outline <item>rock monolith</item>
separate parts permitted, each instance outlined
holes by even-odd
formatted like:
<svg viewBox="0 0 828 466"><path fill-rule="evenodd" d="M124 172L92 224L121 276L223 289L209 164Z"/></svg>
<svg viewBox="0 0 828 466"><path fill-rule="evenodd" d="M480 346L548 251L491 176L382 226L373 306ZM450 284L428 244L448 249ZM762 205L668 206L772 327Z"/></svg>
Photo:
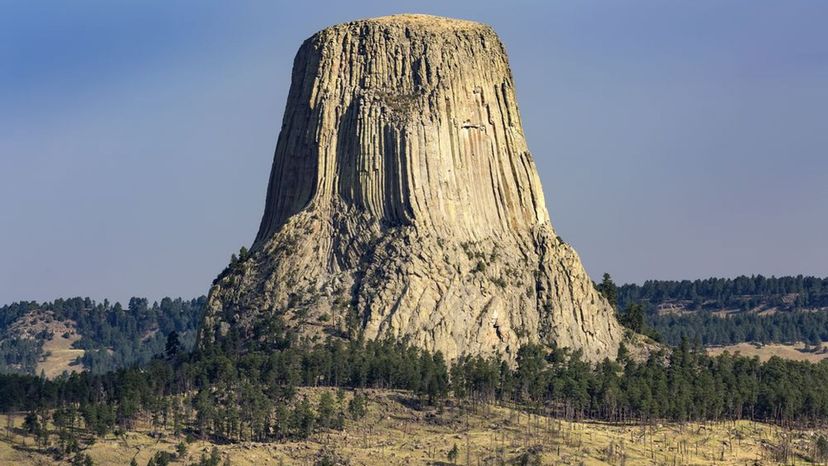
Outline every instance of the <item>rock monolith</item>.
<svg viewBox="0 0 828 466"><path fill-rule="evenodd" d="M614 358L623 334L610 305L596 290L574 250L557 236L549 218L537 170L525 140L511 72L503 44L489 26L469 21L421 15L399 15L349 22L324 29L304 42L294 60L291 86L274 157L263 218L251 251L229 266L214 282L201 335L202 344L222 339L230 332L243 339L266 341L274 318L307 338L393 336L452 358L465 354L498 353L513 360L520 345L530 341L582 349L587 360Z"/></svg>

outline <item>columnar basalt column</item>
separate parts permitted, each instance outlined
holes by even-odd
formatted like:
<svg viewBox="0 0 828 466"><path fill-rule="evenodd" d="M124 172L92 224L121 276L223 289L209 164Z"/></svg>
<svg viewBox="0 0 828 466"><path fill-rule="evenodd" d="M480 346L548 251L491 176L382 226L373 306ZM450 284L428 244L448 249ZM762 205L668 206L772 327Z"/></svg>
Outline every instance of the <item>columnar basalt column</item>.
<svg viewBox="0 0 828 466"><path fill-rule="evenodd" d="M363 335L368 338L398 337L451 358L464 354L500 354L512 360L521 343L538 342L582 349L589 361L615 356L623 334L608 303L596 292L575 251L555 234L547 211L537 171L525 140L504 45L490 27L474 22L420 15L400 15L351 22L327 28L304 41L295 59L290 92L272 166L264 215L250 255L222 272L210 291L208 310L200 337L202 345L225 337L232 328L239 337L267 342L269 325L276 318L307 337Z"/></svg>

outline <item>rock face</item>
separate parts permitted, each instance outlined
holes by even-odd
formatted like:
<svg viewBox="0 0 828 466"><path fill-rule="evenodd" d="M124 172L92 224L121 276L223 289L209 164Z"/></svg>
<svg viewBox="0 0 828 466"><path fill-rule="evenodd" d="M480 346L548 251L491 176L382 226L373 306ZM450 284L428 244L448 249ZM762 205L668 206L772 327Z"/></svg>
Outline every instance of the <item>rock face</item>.
<svg viewBox="0 0 828 466"><path fill-rule="evenodd" d="M614 357L623 335L610 306L595 290L575 251L555 234L547 212L537 171L524 138L511 72L503 45L490 27L475 22L419 15L401 15L357 21L328 28L305 40L295 59L288 101L272 167L263 219L250 254L230 266L213 284L200 341L220 340L231 329L243 338L267 340L267 325L277 315L290 327L307 336L364 334L367 339L391 335L453 358L462 354L499 353L512 359L521 344L531 341L583 349L587 360Z"/></svg>

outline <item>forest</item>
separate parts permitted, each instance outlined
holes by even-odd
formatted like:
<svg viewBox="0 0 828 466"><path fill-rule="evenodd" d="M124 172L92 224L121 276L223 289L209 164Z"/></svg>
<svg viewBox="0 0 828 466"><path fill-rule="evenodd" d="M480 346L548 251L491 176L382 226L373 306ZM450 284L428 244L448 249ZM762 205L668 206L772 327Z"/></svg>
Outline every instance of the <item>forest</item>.
<svg viewBox="0 0 828 466"><path fill-rule="evenodd" d="M747 311L760 306L773 307L783 311L828 307L828 278L805 276L766 277L759 275L732 278L712 278L701 280L666 281L648 280L643 285L629 284L618 287L618 305L623 308L634 303L643 303L648 314L653 313L658 304L673 301L684 301L690 311L716 311L724 309L742 310Z"/></svg>
<svg viewBox="0 0 828 466"><path fill-rule="evenodd" d="M21 338L7 333L7 329L22 316L33 311L50 311L59 321L72 320L81 338L74 346L86 350L81 361L85 369L95 373L102 373L134 364L145 364L155 355L163 352L167 334L176 331L184 347L191 348L194 342L196 330L203 314L206 298L202 297L190 300L165 298L150 305L146 298L131 298L126 309L119 303L113 304L106 300L102 304L88 298L58 299L52 302L38 303L33 301L19 302L0 307L0 336L5 336L0 343L0 372L18 372L34 374L36 365L42 354L43 339L50 336L42 335L36 340Z"/></svg>
<svg viewBox="0 0 828 466"><path fill-rule="evenodd" d="M440 406L452 399L472 406L504 403L560 418L643 423L753 419L790 426L822 425L828 416L828 363L808 363L772 358L766 362L727 353L714 357L707 354L703 345L741 341L826 340L826 313L792 309L766 316L739 311L723 319L710 311L739 299L744 291L764 296L762 303L774 302L776 295L796 290L809 296L802 302L821 303L824 280L801 278L699 281L695 282L648 282L640 288L616 287L608 274L596 287L619 310L619 321L629 329L676 345L655 351L644 360L635 360L623 344L616 357L591 365L579 351L529 344L520 348L513 365L501 357L463 357L449 364L442 356L393 339L347 341L331 337L323 343L297 339L276 317L265 340L244 342L232 331L219 344L193 346L206 298L187 300L165 298L158 304L134 297L126 307L77 298L46 303L21 302L0 308L0 325L6 330L19 316L38 308L75 322L82 336L77 345L89 350L84 362L90 370L49 379L28 373L0 374L0 413L26 413L25 429L46 445L54 440L55 431L44 426L56 426L58 456L83 460L81 443L102 435L128 431L138 419L150 419L153 426L218 442L273 441L305 438L322 429L342 429L347 422L365 415L368 389L399 389L412 391L421 406ZM653 311L660 301L686 299L695 292L703 307L685 315L659 315ZM336 389L311 402L302 392L302 387L329 387Z"/></svg>
<svg viewBox="0 0 828 466"><path fill-rule="evenodd" d="M362 388L404 389L414 392L422 405L439 405L450 397L475 403L515 403L529 410L572 419L590 418L614 422L637 422L752 419L791 425L820 425L828 416L828 365L772 359L767 362L728 354L712 357L685 341L675 349L655 352L645 361L635 362L622 345L616 362L608 359L594 366L584 360L579 351L530 345L520 348L514 367L499 357L468 357L448 364L440 354L421 350L400 341L344 341L336 339L313 345L282 334L275 347L235 351L233 341L192 352L184 351L173 332L167 339L166 352L143 366L103 374L75 373L50 380L28 375L10 374L0 376L0 412L27 412L32 430L50 420L58 424L71 418L73 427L81 427L97 435L128 430L136 418L143 415L159 425L217 441L272 440L306 437L318 429L336 428L363 411ZM358 393L346 405L343 394L312 405L297 389L302 386L331 387Z"/></svg>
<svg viewBox="0 0 828 466"><path fill-rule="evenodd" d="M641 285L624 285L616 288L608 274L596 287L617 305L622 322L631 311L640 312L651 335L670 345L679 345L683 337L706 345L730 345L742 342L771 343L787 343L804 342L814 347L828 340L828 278L804 277L783 277L743 276L732 279L715 278L691 281L648 281ZM681 312L659 312L659 307L666 305Z"/></svg>
<svg viewBox="0 0 828 466"><path fill-rule="evenodd" d="M742 342L769 343L789 343L803 342L814 348L820 347L823 342L828 342L828 312L793 311L763 316L752 313L742 313L721 317L707 313L696 313L685 315L648 315L648 323L661 337L668 344L677 345L683 337L693 341L699 341L706 346L725 346Z"/></svg>

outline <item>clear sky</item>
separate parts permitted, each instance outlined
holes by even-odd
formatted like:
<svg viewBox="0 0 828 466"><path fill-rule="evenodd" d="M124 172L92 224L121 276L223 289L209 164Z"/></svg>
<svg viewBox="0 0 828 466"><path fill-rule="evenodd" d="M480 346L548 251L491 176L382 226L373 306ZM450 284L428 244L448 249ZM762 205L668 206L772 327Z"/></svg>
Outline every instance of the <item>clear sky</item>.
<svg viewBox="0 0 828 466"><path fill-rule="evenodd" d="M324 26L357 18L415 11L489 22L500 35L509 52L528 142L538 165L552 219L560 235L576 247L593 278L608 270L620 282L750 274L828 274L828 2L818 0L568 1L413 1L284 2L118 1L0 2L0 301L80 296L123 301L131 296L195 296L203 293L237 248L252 243L263 210L267 180L287 92L293 55L303 40Z"/></svg>

